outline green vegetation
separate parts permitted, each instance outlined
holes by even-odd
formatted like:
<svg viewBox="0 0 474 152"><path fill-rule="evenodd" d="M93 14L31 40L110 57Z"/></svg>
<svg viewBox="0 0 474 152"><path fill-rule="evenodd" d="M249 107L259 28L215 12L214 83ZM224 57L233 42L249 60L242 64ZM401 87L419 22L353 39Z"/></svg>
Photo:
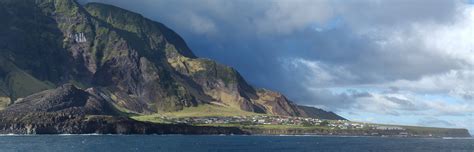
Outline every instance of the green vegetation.
<svg viewBox="0 0 474 152"><path fill-rule="evenodd" d="M11 101L9 97L4 97L0 96L0 110L2 110L6 107L11 103Z"/></svg>
<svg viewBox="0 0 474 152"><path fill-rule="evenodd" d="M10 73L7 77L8 83L12 91L12 96L14 99L24 97L30 95L34 93L53 88L53 85L49 85L41 81L36 79L30 75L24 72L20 71L15 71Z"/></svg>
<svg viewBox="0 0 474 152"><path fill-rule="evenodd" d="M128 55L128 51L124 49L129 49L127 48L117 48L116 45L122 43L123 43L123 41L121 37L115 32L108 29L104 27L98 27L99 32L98 32L96 37L99 38L95 40L95 44L93 47L93 51L94 59L99 62L98 63L102 64L110 60L115 57L126 56Z"/></svg>
<svg viewBox="0 0 474 152"><path fill-rule="evenodd" d="M206 104L195 107L184 108L183 110L174 112L168 112L160 114L149 115L135 116L131 118L141 121L145 121L162 123L164 121L160 118L163 117L172 117L176 118L197 117L225 117L240 116L244 116L261 115L259 114L245 111L225 106L216 105L210 104Z"/></svg>
<svg viewBox="0 0 474 152"><path fill-rule="evenodd" d="M222 117L241 116L247 116L258 115L258 114L241 110L242 109L231 108L233 107L224 106L209 104L205 104L196 107L192 107L186 108L180 111L175 112L171 112L163 114L163 115L167 116L180 117Z"/></svg>
<svg viewBox="0 0 474 152"><path fill-rule="evenodd" d="M256 125L254 126L249 126L252 127L266 129L325 129L329 130L331 129L330 127L322 126L318 126L314 125L310 126L298 125Z"/></svg>
<svg viewBox="0 0 474 152"><path fill-rule="evenodd" d="M90 3L86 5L86 7L87 11L93 16L94 16L107 22L113 26L115 28L116 28L130 32L135 33L139 33L141 32L141 28L144 28L143 22L144 18L141 15L127 11L124 10L119 8L107 5L94 3Z"/></svg>
<svg viewBox="0 0 474 152"><path fill-rule="evenodd" d="M160 49L164 49L164 47L169 42L165 42L162 31L162 25L147 19L138 14L124 10L120 8L108 5L95 3L88 3L85 7L88 13L98 19L104 22L108 29L112 29L122 36L127 42L139 51L143 53L152 54L157 53L156 50ZM116 42L115 40L110 42Z"/></svg>
<svg viewBox="0 0 474 152"><path fill-rule="evenodd" d="M73 4L76 3L74 0L55 0L55 9L57 12L65 14L71 16L75 16L79 12L79 8L77 4Z"/></svg>
<svg viewBox="0 0 474 152"><path fill-rule="evenodd" d="M44 82L39 80L27 73L17 67L13 64L1 57L0 58L0 71L4 74L4 78L0 77L0 83L2 88L1 93L2 91L3 96L7 96L7 93L3 91L7 91L9 96L8 100L15 100L18 98L25 97L34 93L53 88L54 84L48 82ZM7 99L2 99L3 103L5 103Z"/></svg>
<svg viewBox="0 0 474 152"><path fill-rule="evenodd" d="M165 119L162 118L162 116L156 114L154 115L150 115L134 116L129 117L131 118L138 121L148 122L157 123L162 123L171 124L174 122L170 122Z"/></svg>
<svg viewBox="0 0 474 152"><path fill-rule="evenodd" d="M224 127L230 127L249 128L268 129L279 129L283 130L290 129L325 129L329 130L331 129L330 127L311 125L313 126L295 125L272 125L274 124L260 125L243 124L239 124L231 123L229 124L199 124L196 126L205 126Z"/></svg>

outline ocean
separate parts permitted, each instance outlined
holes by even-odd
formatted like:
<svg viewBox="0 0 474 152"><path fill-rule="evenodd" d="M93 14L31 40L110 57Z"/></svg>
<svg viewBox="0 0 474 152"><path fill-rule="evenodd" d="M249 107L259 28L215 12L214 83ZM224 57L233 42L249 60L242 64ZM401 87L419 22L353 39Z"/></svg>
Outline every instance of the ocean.
<svg viewBox="0 0 474 152"><path fill-rule="evenodd" d="M15 135L11 136L0 136L0 152L21 152L25 151L42 152L91 152L95 151L102 152L205 152L310 152L474 152L474 139L439 139L417 138L395 138L373 137L338 137L316 136L195 136L173 135L164 136L158 135L48 135L18 136Z"/></svg>

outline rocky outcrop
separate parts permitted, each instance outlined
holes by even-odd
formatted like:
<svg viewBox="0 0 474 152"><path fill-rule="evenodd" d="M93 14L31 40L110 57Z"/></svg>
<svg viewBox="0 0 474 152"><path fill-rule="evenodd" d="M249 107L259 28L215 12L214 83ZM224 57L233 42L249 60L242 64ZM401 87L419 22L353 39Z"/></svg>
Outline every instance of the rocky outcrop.
<svg viewBox="0 0 474 152"><path fill-rule="evenodd" d="M244 134L246 133L237 128L200 127L185 125L156 124L136 121L127 117L117 110L105 99L101 97L101 93L93 89L89 89L85 91L77 88L70 84L66 84L56 89L44 91L27 97L0 112L0 134L89 134L93 133L104 134Z"/></svg>
<svg viewBox="0 0 474 152"><path fill-rule="evenodd" d="M14 120L15 115L49 112L59 113L61 115L119 115L119 112L112 107L112 105L98 95L90 93L94 93L94 89L88 89L89 92L84 91L77 88L71 84L66 84L53 90L47 90L27 97L19 100L14 104L10 106L6 109L1 112L4 114L12 114ZM13 118L4 118L7 119L11 119Z"/></svg>

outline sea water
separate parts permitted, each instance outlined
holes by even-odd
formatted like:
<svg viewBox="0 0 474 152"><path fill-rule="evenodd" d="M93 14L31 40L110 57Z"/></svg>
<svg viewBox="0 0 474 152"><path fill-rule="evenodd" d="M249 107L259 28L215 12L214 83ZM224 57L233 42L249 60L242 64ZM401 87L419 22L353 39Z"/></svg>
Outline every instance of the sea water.
<svg viewBox="0 0 474 152"><path fill-rule="evenodd" d="M460 139L456 138L449 139L415 138L394 138L372 137L338 137L316 136L195 136L173 135L166 136L154 135L37 135L31 136L9 135L0 136L0 152L7 152L25 151L44 152L90 152L94 151L103 152L127 152L131 151L142 152L241 152L304 152L474 152L474 140L469 138Z"/></svg>

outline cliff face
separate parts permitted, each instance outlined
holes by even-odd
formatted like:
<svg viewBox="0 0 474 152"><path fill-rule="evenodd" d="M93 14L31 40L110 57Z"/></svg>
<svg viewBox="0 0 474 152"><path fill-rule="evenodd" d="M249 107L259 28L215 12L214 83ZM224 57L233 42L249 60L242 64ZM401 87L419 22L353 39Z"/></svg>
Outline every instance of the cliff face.
<svg viewBox="0 0 474 152"><path fill-rule="evenodd" d="M194 55L180 36L162 24L145 18L140 15L123 9L108 5L93 3L82 6L72 0L0 0L0 17L2 21L0 25L0 108L13 103L19 99L38 92L56 87L66 83L71 83L82 88L93 87L108 99L104 102L109 102L123 111L140 114L148 114L181 110L187 107L197 106L203 104L217 104L251 112L290 116L298 116L337 119L344 119L336 115L314 108L302 107L293 103L281 94L267 90L257 90L247 83L238 72L234 69L211 60L199 58Z"/></svg>

